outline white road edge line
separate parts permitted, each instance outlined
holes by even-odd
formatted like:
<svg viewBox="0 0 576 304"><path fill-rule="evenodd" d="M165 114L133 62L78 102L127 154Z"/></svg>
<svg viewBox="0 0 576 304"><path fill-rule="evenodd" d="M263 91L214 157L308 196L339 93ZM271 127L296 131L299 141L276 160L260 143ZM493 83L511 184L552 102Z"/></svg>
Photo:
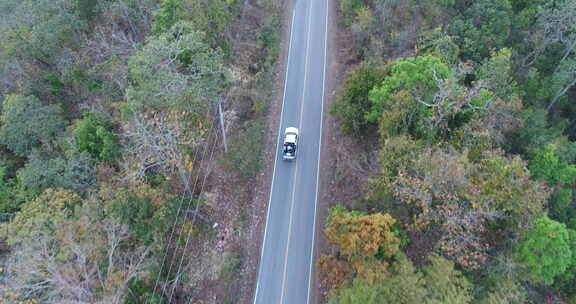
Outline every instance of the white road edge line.
<svg viewBox="0 0 576 304"><path fill-rule="evenodd" d="M318 155L317 175L316 190L314 206L314 216L313 225L312 244L310 258L309 278L308 291L307 299L306 304L308 304L310 300L310 294L312 282L312 270L314 263L313 259L314 255L315 239L315 233L316 221L317 209L319 186L319 173L321 161L321 157L323 121L324 118L323 113L324 109L325 87L326 72L327 50L328 31L328 27L330 7L330 0L326 0L325 38L324 49L324 59L323 74L322 97L321 117L320 122L320 133Z"/></svg>
<svg viewBox="0 0 576 304"><path fill-rule="evenodd" d="M297 162L295 170L293 184L293 188L291 196L290 209L289 223L287 240L287 244L285 252L285 257L281 287L281 291L280 304L284 303L283 299L284 295L286 279L287 269L288 256L291 237L291 230L293 219L293 215L295 195L297 175L300 162ZM312 9L313 4L310 1L308 12L308 27L306 40L305 73L303 81L303 86L299 117L299 131L302 129L304 102L306 95L308 69L309 57L309 48L311 23ZM300 144L302 141L301 136L299 133L299 138Z"/></svg>
<svg viewBox="0 0 576 304"><path fill-rule="evenodd" d="M282 127L283 113L286 95L286 91L291 53L293 34L294 22L296 10L294 5L292 19L290 27L290 37L288 54L286 64L286 68L285 81L283 90L283 94L280 120L278 128L277 143L274 154L275 159L274 160L273 173L269 196L269 200L267 210L267 214L264 234L260 260L259 265L259 270L257 278L256 287L254 298L254 304L256 304L258 293L259 287L260 273L260 269L262 269L262 262L264 254L268 224L269 217L270 213L270 209L272 201L272 192L274 188L275 172L277 163L280 140L282 133L281 131Z"/></svg>

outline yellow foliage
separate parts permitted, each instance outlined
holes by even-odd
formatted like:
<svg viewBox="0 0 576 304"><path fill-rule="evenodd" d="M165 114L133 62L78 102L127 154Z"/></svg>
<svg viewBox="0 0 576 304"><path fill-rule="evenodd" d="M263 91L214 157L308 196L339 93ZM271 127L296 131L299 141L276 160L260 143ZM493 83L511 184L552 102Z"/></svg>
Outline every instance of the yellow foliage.
<svg viewBox="0 0 576 304"><path fill-rule="evenodd" d="M359 215L348 212L341 208L333 209L333 211L329 218L325 229L325 233L328 241L339 246L340 252L349 256L354 256L358 255L366 257L374 256L382 248L386 256L392 256L399 250L399 241L395 235L391 228L395 224L396 220L388 214L379 213L367 215Z"/></svg>

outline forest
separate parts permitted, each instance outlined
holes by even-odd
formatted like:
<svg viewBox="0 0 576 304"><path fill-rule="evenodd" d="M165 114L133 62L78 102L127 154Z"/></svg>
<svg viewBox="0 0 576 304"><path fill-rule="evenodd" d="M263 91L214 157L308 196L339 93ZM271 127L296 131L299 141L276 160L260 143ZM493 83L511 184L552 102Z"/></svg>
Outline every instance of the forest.
<svg viewBox="0 0 576 304"><path fill-rule="evenodd" d="M339 0L338 5L338 25L341 41L350 41L346 55L341 55L347 71L330 113L337 118L339 132L349 139L349 148L362 147L354 156L348 171L356 170L360 182L354 195L336 202L327 214L323 234L330 248L317 259L325 302L331 304L410 303L576 303L576 204L574 200L576 171L576 1L570 0ZM345 181L347 173L342 169L338 178Z"/></svg>
<svg viewBox="0 0 576 304"><path fill-rule="evenodd" d="M242 268L248 258L244 238L252 194L251 183L260 169L266 112L275 65L279 52L281 1L269 0L1 0L0 8L0 303L234 303L250 294L242 293ZM222 133L217 117L218 103L223 109L228 135L227 154L223 150ZM222 196L230 192L237 196L232 200Z"/></svg>

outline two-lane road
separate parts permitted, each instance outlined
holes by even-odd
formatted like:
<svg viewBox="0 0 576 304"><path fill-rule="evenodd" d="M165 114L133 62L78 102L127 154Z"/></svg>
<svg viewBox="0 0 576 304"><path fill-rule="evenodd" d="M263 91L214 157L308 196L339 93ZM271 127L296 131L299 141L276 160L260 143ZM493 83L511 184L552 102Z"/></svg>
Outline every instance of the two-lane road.
<svg viewBox="0 0 576 304"><path fill-rule="evenodd" d="M267 217L254 304L304 304L309 302L312 270L316 212L322 127L326 58L329 0L294 0L289 47L281 117ZM284 129L291 126L298 127L300 135L296 160L291 162L282 161L280 151Z"/></svg>

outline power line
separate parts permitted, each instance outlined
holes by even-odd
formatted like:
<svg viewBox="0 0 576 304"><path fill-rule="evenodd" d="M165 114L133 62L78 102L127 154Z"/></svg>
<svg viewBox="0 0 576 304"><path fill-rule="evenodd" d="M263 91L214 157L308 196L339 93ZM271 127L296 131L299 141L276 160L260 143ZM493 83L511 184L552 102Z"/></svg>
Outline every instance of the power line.
<svg viewBox="0 0 576 304"><path fill-rule="evenodd" d="M193 229L189 229L188 231L183 253L181 257L177 272L176 279L171 290L169 298L172 298L175 289L177 284L182 265L183 265L184 255L188 247L189 242L192 230ZM207 172L204 176L198 197L200 198L197 202L193 219L192 218L191 228L194 227L197 217L198 213L201 203L201 195L204 190L204 187L209 173ZM212 161L213 157L215 148L218 141L214 140L210 154L209 160L207 161L209 165ZM182 227L182 229L180 233L184 232Z"/></svg>
<svg viewBox="0 0 576 304"><path fill-rule="evenodd" d="M197 216L200 204L199 201L196 206L194 215L192 223L188 232L189 233L191 232L194 226ZM214 147L218 141L216 139L212 141L215 143L212 145L212 149L210 149L210 154L209 161L211 161L213 156ZM173 256L171 260L169 268L167 273L170 273L174 264L174 260L175 256ZM207 175L205 175L198 197L200 197L203 191L204 183ZM186 210L188 210L193 200L193 196L189 199L187 205ZM182 226L178 235L182 235L185 226ZM194 188L195 190L200 172L198 173ZM178 277L180 272L180 268L179 267L176 273L176 277ZM206 160L206 155L205 153L202 159L202 162ZM208 147L205 150L205 152L209 149L211 143L208 143ZM183 258L186 247L185 248L182 256ZM177 244L176 248L177 250L179 246ZM171 299L172 297L172 293L169 297Z"/></svg>
<svg viewBox="0 0 576 304"><path fill-rule="evenodd" d="M179 217L186 194L187 191L190 196L190 201L192 200L194 189L198 181L200 172L199 171L192 189L190 189L189 184L190 180L182 181L186 183L186 189L187 189L181 197L179 204L178 210L175 214L173 223L170 235L166 243L166 247L164 251L162 261L154 286L152 296L148 299L153 299L156 293L160 279L166 260L167 255L171 245L173 236L176 229L176 224ZM208 148L210 141L214 132L214 125L212 125L209 132L208 141L206 147L203 149L197 149L194 153L194 158L193 160L196 164L197 158L200 154L200 150L203 150L203 155ZM207 111L207 116L210 117L210 107ZM200 161L200 169L202 163L204 156ZM148 303L148 300L145 302Z"/></svg>

